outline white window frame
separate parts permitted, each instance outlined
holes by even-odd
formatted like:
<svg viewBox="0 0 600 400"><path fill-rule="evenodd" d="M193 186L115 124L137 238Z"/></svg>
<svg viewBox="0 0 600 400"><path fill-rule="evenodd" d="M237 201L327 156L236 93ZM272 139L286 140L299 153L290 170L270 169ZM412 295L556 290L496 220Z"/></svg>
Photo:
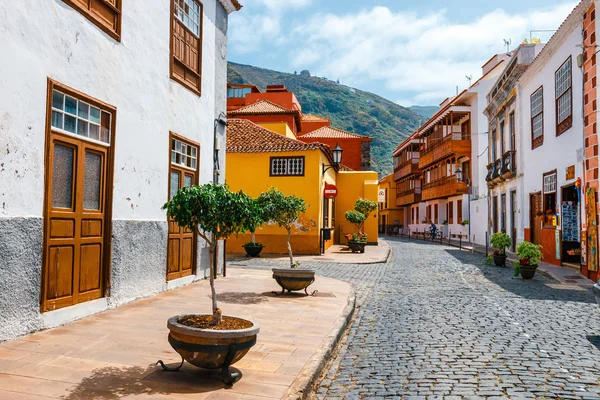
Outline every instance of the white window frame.
<svg viewBox="0 0 600 400"><path fill-rule="evenodd" d="M51 107L52 112L50 124L52 130L71 136L84 139L105 146L110 146L110 141L111 135L110 128L102 128L102 113L108 115L109 119L109 127L111 115L98 107L67 94L59 90L52 89ZM75 132L64 129L66 117L75 118ZM66 106L67 98L74 100L76 103L76 110L74 114L66 110ZM97 127L98 131L98 138L90 137L91 127ZM62 95L62 104L56 104L55 99L55 94ZM98 119L91 119L92 110L97 110L98 114ZM59 126L55 124L55 115L60 115L61 124ZM85 128L85 134L81 133L79 128L81 123ZM87 118L82 110L87 107Z"/></svg>
<svg viewBox="0 0 600 400"><path fill-rule="evenodd" d="M175 15L178 20L193 34L200 39L201 16L201 12L202 8L200 3L195 0L175 0Z"/></svg>

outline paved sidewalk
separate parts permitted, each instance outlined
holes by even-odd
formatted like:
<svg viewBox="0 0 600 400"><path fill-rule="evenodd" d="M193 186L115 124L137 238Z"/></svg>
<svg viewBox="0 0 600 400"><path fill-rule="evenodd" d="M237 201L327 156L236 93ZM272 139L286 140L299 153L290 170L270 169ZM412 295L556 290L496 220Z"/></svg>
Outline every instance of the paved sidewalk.
<svg viewBox="0 0 600 400"><path fill-rule="evenodd" d="M223 314L250 318L261 326L257 343L243 359L235 365L243 374L242 379L228 390L220 381L209 378L209 372L200 370L186 363L180 372L165 372L154 364L159 359L174 366L180 359L167 342L166 320L173 315L188 313L205 313L210 310L209 283L205 281L138 301L58 328L38 333L0 345L0 400L49 398L115 400L120 398L151 399L263 399L298 398L298 391L309 384L353 309L351 284L319 276L310 289L320 291L314 298L297 295L277 297L270 293L278 288L269 271L230 268L227 277L218 279L216 285Z"/></svg>
<svg viewBox="0 0 600 400"><path fill-rule="evenodd" d="M353 264L373 264L384 263L388 260L390 253L390 247L388 243L380 238L377 246L365 246L365 253L360 254L356 253L352 253L348 246L342 245L334 245L327 249L326 253L322 255L294 255L294 260L301 262L321 262L330 263ZM270 254L265 254L261 253L259 259L278 261L289 259L288 255ZM247 259L244 253L229 253L227 259L237 262Z"/></svg>

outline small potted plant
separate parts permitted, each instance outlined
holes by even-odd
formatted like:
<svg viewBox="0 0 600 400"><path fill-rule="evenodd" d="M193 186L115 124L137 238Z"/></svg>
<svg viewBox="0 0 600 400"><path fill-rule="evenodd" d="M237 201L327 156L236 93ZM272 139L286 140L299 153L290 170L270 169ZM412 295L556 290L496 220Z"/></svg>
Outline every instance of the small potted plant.
<svg viewBox="0 0 600 400"><path fill-rule="evenodd" d="M252 202L251 207L253 208L252 217L248 222L248 226L251 233L252 237L250 242L244 244L243 247L245 249L247 256L252 257L258 257L265 246L263 244L256 242L256 238L255 231L257 227L261 225L265 222L263 212L259 203L257 199Z"/></svg>
<svg viewBox="0 0 600 400"><path fill-rule="evenodd" d="M470 220L466 219L462 221L461 224L463 226L467 226L469 223L469 221Z"/></svg>
<svg viewBox="0 0 600 400"><path fill-rule="evenodd" d="M228 385L240 378L240 373L230 373L229 367L243 357L256 342L259 326L250 320L224 315L218 307L215 287L216 267L216 250L218 241L235 234L249 230L257 217L254 213L256 209L252 198L242 192L232 192L226 185L214 184L207 184L198 186L185 187L179 190L172 199L162 207L167 210L167 216L180 226L194 231L208 243L210 254L210 283L212 303L212 314L177 315L169 319L167 325L170 332L167 340L183 359L177 368L166 367L162 361L157 362L166 370L179 370L185 360L198 367L208 369L221 369L223 381Z"/></svg>
<svg viewBox="0 0 600 400"><path fill-rule="evenodd" d="M352 236L352 239L348 241L348 245L353 253L364 253L364 249L367 243L366 240L366 235L360 233L360 227L364 223L365 215L358 211L354 210L350 210L345 213L346 220L355 226L355 232Z"/></svg>
<svg viewBox="0 0 600 400"><path fill-rule="evenodd" d="M520 261L515 266L515 275L520 274L523 279L532 279L534 276L540 260L542 257L541 246L523 240L516 248L516 254Z"/></svg>
<svg viewBox="0 0 600 400"><path fill-rule="evenodd" d="M276 223L287 231L287 247L290 260L290 268L272 268L273 277L282 289L281 293L304 290L308 296L307 288L315 281L315 274L314 270L306 269L298 269L299 263L294 261L291 243L291 236L292 230L297 223L300 215L306 211L307 205L304 199L292 195L286 196L276 188L271 187L268 191L261 194L258 199L258 204L262 211L264 220Z"/></svg>
<svg viewBox="0 0 600 400"><path fill-rule="evenodd" d="M496 266L505 266L506 260L506 248L511 246L511 240L510 236L503 232L497 232L492 234L490 241L491 244L494 249L494 255L493 253L494 262Z"/></svg>

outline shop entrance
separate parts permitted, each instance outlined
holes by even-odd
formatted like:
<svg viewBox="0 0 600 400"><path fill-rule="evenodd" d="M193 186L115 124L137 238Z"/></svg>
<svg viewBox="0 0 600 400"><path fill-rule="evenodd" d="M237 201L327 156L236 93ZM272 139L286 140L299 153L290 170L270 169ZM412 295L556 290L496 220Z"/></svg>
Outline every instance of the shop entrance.
<svg viewBox="0 0 600 400"><path fill-rule="evenodd" d="M562 188L561 205L561 237L562 243L561 260L564 265L570 265L579 267L581 262L580 221L580 202L578 190L575 185L570 185Z"/></svg>

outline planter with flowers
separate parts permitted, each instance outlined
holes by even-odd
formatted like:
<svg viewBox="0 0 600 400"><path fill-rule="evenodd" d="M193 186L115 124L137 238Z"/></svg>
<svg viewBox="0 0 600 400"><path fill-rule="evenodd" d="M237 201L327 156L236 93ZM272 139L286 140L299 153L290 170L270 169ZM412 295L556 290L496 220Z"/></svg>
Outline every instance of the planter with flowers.
<svg viewBox="0 0 600 400"><path fill-rule="evenodd" d="M493 257L495 266L505 266L507 256L506 255L506 248L510 247L512 242L510 236L503 232L497 232L493 233L490 239L490 243L494 249Z"/></svg>
<svg viewBox="0 0 600 400"><path fill-rule="evenodd" d="M539 265L539 261L542 257L541 246L523 240L516 248L516 254L520 262L515 263L515 276L521 275L522 279L532 279Z"/></svg>

